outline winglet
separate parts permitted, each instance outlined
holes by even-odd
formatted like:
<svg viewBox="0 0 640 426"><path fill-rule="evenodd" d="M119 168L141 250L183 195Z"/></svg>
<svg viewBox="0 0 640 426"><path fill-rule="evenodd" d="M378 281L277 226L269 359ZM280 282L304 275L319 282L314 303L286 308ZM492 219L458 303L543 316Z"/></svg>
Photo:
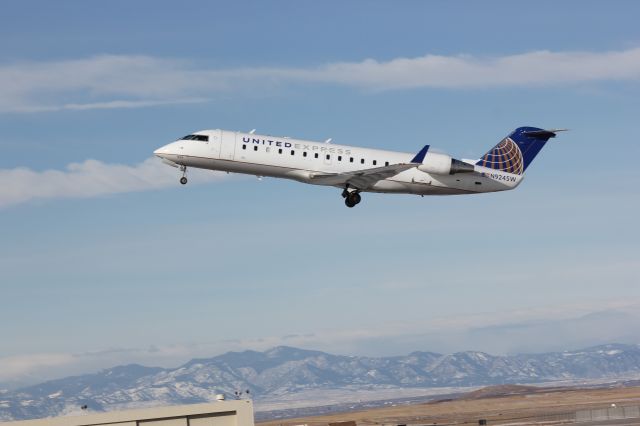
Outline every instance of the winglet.
<svg viewBox="0 0 640 426"><path fill-rule="evenodd" d="M413 163L422 163L430 147L430 145L425 145L416 155L411 161Z"/></svg>

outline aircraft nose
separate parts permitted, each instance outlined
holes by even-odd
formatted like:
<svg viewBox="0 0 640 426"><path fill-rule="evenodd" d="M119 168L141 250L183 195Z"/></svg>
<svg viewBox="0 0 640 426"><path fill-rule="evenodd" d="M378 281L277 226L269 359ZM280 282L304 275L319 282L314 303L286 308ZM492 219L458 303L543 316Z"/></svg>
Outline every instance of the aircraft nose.
<svg viewBox="0 0 640 426"><path fill-rule="evenodd" d="M165 145L153 151L153 154L161 158L163 158L170 153L169 145Z"/></svg>

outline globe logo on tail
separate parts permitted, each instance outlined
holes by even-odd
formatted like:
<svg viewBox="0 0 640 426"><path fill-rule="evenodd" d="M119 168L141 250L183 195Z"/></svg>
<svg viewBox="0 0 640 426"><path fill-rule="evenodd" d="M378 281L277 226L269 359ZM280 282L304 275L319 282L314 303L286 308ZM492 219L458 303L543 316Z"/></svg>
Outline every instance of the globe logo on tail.
<svg viewBox="0 0 640 426"><path fill-rule="evenodd" d="M513 174L522 175L524 171L524 166L522 153L519 147L511 138L508 137L504 139L490 151L482 157L479 163L481 166Z"/></svg>

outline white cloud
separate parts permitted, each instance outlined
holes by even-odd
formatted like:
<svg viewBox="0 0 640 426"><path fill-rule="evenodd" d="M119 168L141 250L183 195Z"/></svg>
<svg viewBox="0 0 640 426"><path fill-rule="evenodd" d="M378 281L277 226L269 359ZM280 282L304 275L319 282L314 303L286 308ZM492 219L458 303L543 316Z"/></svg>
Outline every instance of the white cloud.
<svg viewBox="0 0 640 426"><path fill-rule="evenodd" d="M164 188L178 185L179 171L166 165L156 158L150 158L136 165L109 164L96 160L87 160L81 163L70 163L65 170L52 170L36 171L26 168L0 169L0 208L40 199L63 198L84 198L104 195ZM223 179L223 173L192 169L189 173L190 181L195 183Z"/></svg>
<svg viewBox="0 0 640 426"><path fill-rule="evenodd" d="M164 100L154 101L146 101L116 100L103 102L85 103L72 103L59 105L39 106L34 105L30 106L18 106L14 107L13 112L22 112L26 113L33 112L47 112L67 110L78 110L103 109L130 108L135 108L159 106L167 105L184 104L200 103L208 101L205 99L193 98L187 99Z"/></svg>
<svg viewBox="0 0 640 426"><path fill-rule="evenodd" d="M0 357L0 380L3 384L0 388L5 387L13 387L36 383L51 377L51 372L56 370L73 364L74 357L72 354L60 353L41 353L37 354L31 354Z"/></svg>
<svg viewBox="0 0 640 426"><path fill-rule="evenodd" d="M179 61L140 56L101 55L83 59L48 62L27 62L0 66L0 112L34 112L67 109L81 109L147 106L195 101L202 101L202 96L194 95L196 87L209 92L222 88L213 80L206 80L200 71L190 69L189 65Z"/></svg>
<svg viewBox="0 0 640 426"><path fill-rule="evenodd" d="M31 112L73 109L139 107L175 103L202 101L223 91L264 91L271 87L289 83L312 83L335 84L378 90L421 88L473 88L556 85L611 80L640 80L640 47L621 51L593 52L564 52L536 51L513 55L481 57L466 55L428 55L410 58L397 58L386 61L367 59L363 61L332 63L313 68L281 67L277 68L263 67L224 69L203 68L185 60L128 55L101 55L83 59L48 62L28 62L0 65L0 112Z"/></svg>
<svg viewBox="0 0 640 426"><path fill-rule="evenodd" d="M586 52L561 52L539 51L500 57L476 57L468 55L448 56L430 55L414 58L398 58L385 62L376 61L371 59L356 63L344 63L330 64L318 70L312 71L299 71L292 74L309 79L379 89L418 88L424 87L435 88L476 88L506 86L526 86L549 85L604 80L640 80L640 48L623 51L594 53Z"/></svg>
<svg viewBox="0 0 640 426"><path fill-rule="evenodd" d="M56 367L67 364L73 361L73 356L69 354L59 353L42 353L29 355L13 356L0 358L0 379L13 378L28 374L33 372L34 368L49 368Z"/></svg>

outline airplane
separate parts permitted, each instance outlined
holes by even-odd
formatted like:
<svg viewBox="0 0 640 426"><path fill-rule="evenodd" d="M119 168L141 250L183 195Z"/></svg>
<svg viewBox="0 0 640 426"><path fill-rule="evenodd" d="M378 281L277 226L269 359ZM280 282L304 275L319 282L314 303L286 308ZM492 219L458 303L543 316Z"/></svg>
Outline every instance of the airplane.
<svg viewBox="0 0 640 426"><path fill-rule="evenodd" d="M347 207L352 208L361 202L361 192L391 193L423 195L441 195L472 194L512 190L522 182L525 171L548 140L564 129L546 130L534 127L518 127L479 159L474 160L454 158L444 153L436 152L427 144L415 154L332 144L330 139L319 142L255 134L255 129L247 133L217 129L197 131L159 148L153 152L166 163L182 170L181 184L187 184L186 172L189 167L253 175L289 179L309 184L330 186L342 189L342 196Z"/></svg>

